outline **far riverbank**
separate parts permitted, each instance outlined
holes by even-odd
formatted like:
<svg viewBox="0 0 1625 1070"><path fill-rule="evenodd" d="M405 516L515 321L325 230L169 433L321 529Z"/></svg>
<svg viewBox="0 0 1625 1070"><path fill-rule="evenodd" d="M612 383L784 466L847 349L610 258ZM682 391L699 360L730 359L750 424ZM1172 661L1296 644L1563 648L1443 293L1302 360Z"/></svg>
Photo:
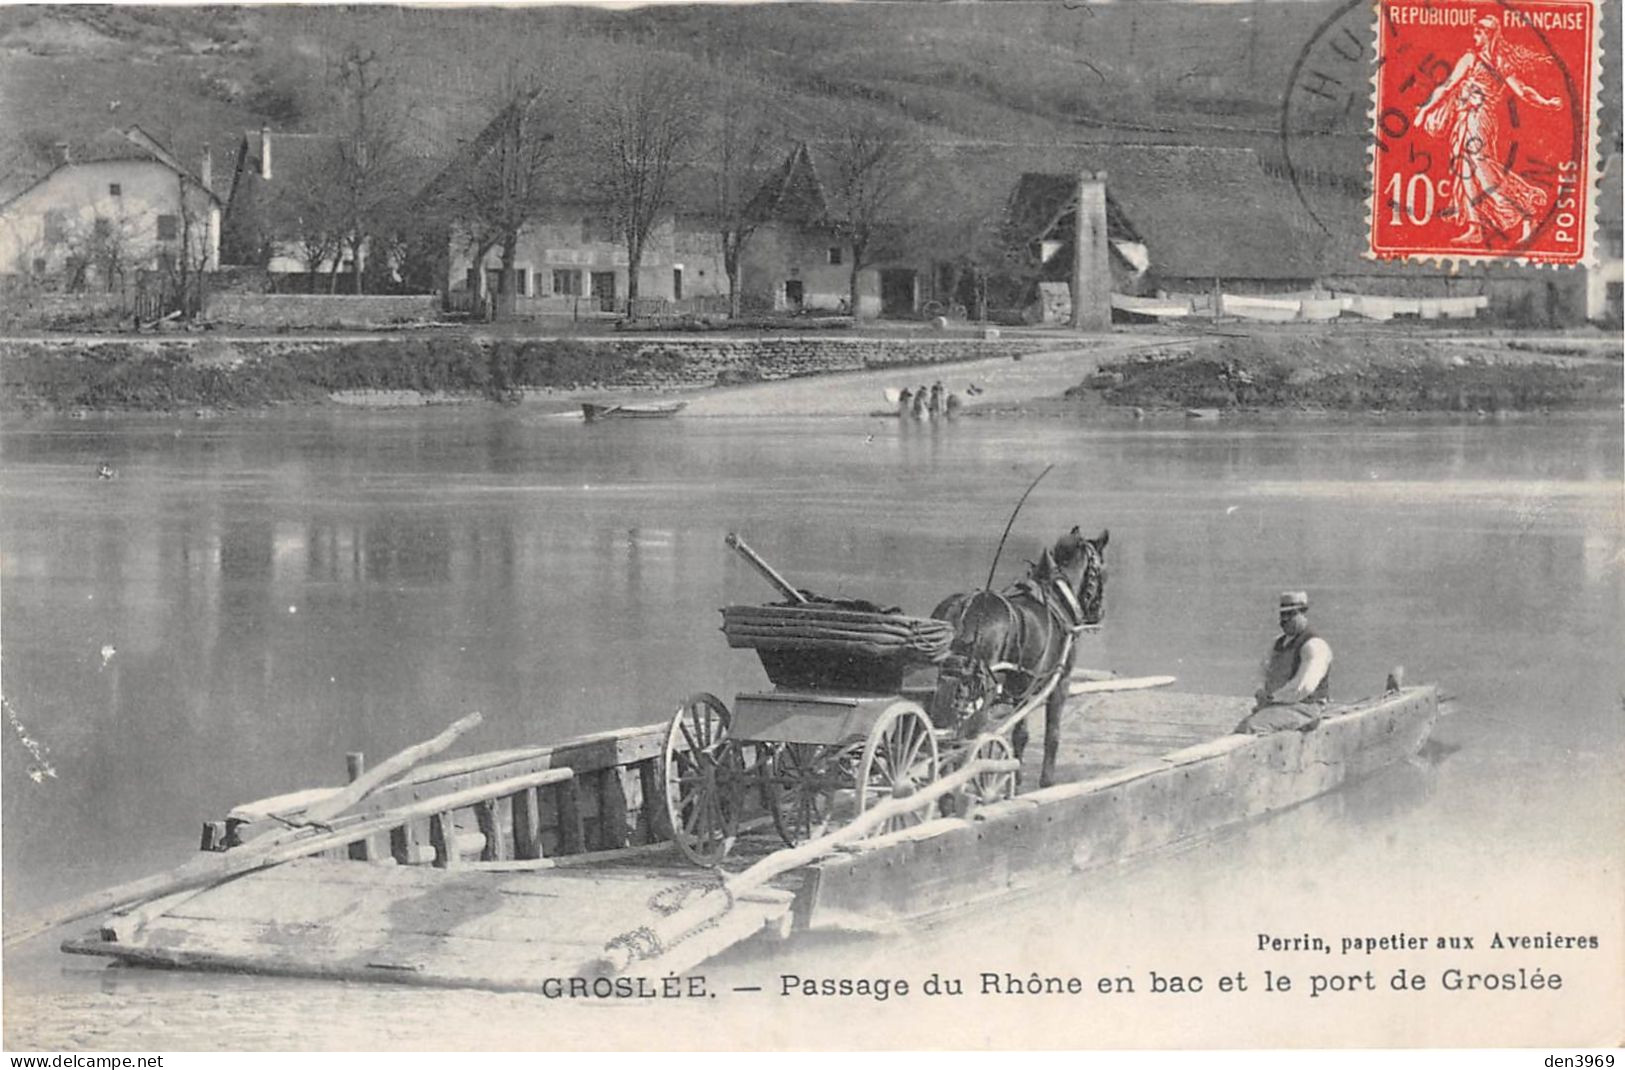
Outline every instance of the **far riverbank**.
<svg viewBox="0 0 1625 1070"><path fill-rule="evenodd" d="M345 404L386 408L453 402L519 403L563 411L585 400L657 396L687 400L687 415L869 415L887 411L887 394L941 380L969 415L1200 412L1534 412L1615 410L1622 404L1621 343L1603 334L1512 336L1397 328L1229 327L1176 335L1152 330L1089 336L1034 330L993 337L882 334L751 338L725 336L550 338L447 332L357 336L226 338L206 334L104 339L0 338L0 407L9 412L215 412L275 406Z"/></svg>

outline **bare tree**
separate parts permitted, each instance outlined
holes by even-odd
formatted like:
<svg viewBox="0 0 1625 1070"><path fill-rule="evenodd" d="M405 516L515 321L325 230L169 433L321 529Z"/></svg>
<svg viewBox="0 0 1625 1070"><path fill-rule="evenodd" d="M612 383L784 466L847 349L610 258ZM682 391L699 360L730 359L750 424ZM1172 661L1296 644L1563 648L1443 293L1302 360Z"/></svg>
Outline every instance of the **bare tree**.
<svg viewBox="0 0 1625 1070"><path fill-rule="evenodd" d="M122 211L105 212L99 209L92 215L81 219L63 236L66 247L66 286L71 291L81 291L87 288L92 274L100 280L108 293L114 292L115 284L122 285L128 269L151 257L151 251L139 241L135 221Z"/></svg>
<svg viewBox="0 0 1625 1070"><path fill-rule="evenodd" d="M514 289L512 282L519 238L523 227L541 217L552 195L550 168L554 135L540 110L545 88L535 75L511 77L502 93L504 101L492 122L485 128L446 185L443 196L451 219L468 237L476 266L493 247L501 250L503 314L511 312ZM476 272L474 296L480 298L482 283Z"/></svg>
<svg viewBox="0 0 1625 1070"><path fill-rule="evenodd" d="M743 250L762 219L754 210L753 201L777 161L776 137L758 104L765 89L731 80L725 83L715 108L717 117L710 153L714 167L713 208L729 290L729 318L738 318L740 311L739 273Z"/></svg>
<svg viewBox="0 0 1625 1070"><path fill-rule="evenodd" d="M329 290L336 288L338 266L345 244L345 220L341 206L332 195L332 188L342 179L340 159L336 153L329 157L313 156L308 165L267 186L270 191L266 215L275 221L275 237L278 243L290 249L301 264L307 277L307 289L314 293L318 274L326 264L330 270Z"/></svg>
<svg viewBox="0 0 1625 1070"><path fill-rule="evenodd" d="M594 126L595 156L601 168L599 178L609 219L628 250L628 307L638 296L640 267L646 244L660 221L672 211L676 183L686 169L699 132L700 101L697 83L688 68L669 60L624 73L607 89Z"/></svg>
<svg viewBox="0 0 1625 1070"><path fill-rule="evenodd" d="M178 210L178 247L164 262L174 284L180 310L185 318L192 319L201 311L206 294L205 287L213 246L212 228L215 224L208 193L184 174L177 174Z"/></svg>
<svg viewBox="0 0 1625 1070"><path fill-rule="evenodd" d="M354 273L354 292L362 292L362 260L370 234L384 230L406 192L407 162L401 149L400 122L387 97L391 82L381 68L378 53L352 44L345 49L334 70L333 81L343 104L337 122L339 133L337 179L331 194L339 215L343 246L349 251Z"/></svg>
<svg viewBox="0 0 1625 1070"><path fill-rule="evenodd" d="M825 181L829 218L837 233L850 245L849 301L852 315L858 315L858 281L861 270L870 263L875 244L884 227L895 219L896 209L909 180L915 150L902 128L880 119L867 110L852 109L832 126L826 149L832 165Z"/></svg>

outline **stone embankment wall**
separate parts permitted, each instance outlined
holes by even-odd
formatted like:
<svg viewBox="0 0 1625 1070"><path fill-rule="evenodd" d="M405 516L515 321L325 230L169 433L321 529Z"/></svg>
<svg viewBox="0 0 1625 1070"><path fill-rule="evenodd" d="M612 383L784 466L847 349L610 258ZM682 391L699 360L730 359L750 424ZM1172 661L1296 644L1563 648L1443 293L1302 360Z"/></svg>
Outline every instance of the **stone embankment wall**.
<svg viewBox="0 0 1625 1070"><path fill-rule="evenodd" d="M273 294L229 292L216 292L207 295L203 312L205 320L227 326L259 328L368 328L401 324L433 322L440 317L440 298L436 295L392 296L388 295Z"/></svg>
<svg viewBox="0 0 1625 1070"><path fill-rule="evenodd" d="M845 338L681 339L621 338L571 339L485 338L466 334L413 332L385 339L325 340L296 338L232 339L207 335L109 336L104 339L0 339L0 404L11 409L118 409L163 410L199 406L221 408L318 401L340 392L385 391L511 399L532 388L552 390L627 388L656 391L771 380L869 368L920 366L1033 353L1045 343L1030 340Z"/></svg>
<svg viewBox="0 0 1625 1070"><path fill-rule="evenodd" d="M614 378L598 385L661 389L776 380L834 372L959 362L990 357L1007 357L1036 351L1040 344L1030 341L996 341L976 339L901 339L794 337L745 340L707 339L651 340L609 339L581 344L602 346L613 357L603 364L618 369Z"/></svg>

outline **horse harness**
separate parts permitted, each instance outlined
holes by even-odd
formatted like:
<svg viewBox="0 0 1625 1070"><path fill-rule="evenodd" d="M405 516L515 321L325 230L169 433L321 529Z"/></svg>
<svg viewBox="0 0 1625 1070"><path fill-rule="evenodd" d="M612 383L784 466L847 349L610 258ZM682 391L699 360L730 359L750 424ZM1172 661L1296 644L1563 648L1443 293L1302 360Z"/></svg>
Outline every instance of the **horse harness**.
<svg viewBox="0 0 1625 1070"><path fill-rule="evenodd" d="M1053 671L1059 671L1066 663L1072 643L1087 625L1081 603L1061 575L1041 580L1031 577L1018 581L1003 592L982 592L996 599L1005 612L1017 640L1016 649L1026 647L1028 638L1027 630L1028 618L1018 610L1012 599L1023 596L1043 607L1049 627L1043 637L1041 649L1048 649L1057 627L1064 631L1065 641ZM1041 677L1028 673L1017 663L1000 661L985 667L987 673L997 680L997 674L1015 671L1032 677L1031 681L1023 691L1029 693L1040 684Z"/></svg>

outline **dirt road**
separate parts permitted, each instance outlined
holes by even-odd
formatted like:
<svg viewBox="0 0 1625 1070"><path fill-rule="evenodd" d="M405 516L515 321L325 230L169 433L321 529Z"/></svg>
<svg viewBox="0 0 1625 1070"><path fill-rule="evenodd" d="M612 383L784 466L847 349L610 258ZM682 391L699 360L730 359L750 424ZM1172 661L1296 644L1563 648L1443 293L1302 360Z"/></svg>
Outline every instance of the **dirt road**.
<svg viewBox="0 0 1625 1070"><path fill-rule="evenodd" d="M959 395L968 408L1015 404L1039 398L1058 397L1104 363L1140 349L1178 344L1182 339L1170 336L1149 337L1104 337L1028 355L1018 360L999 358L944 365L918 366L825 375L726 388L713 388L687 395L688 405L685 416L865 415L888 409L885 390L915 389L941 381L945 390Z"/></svg>

